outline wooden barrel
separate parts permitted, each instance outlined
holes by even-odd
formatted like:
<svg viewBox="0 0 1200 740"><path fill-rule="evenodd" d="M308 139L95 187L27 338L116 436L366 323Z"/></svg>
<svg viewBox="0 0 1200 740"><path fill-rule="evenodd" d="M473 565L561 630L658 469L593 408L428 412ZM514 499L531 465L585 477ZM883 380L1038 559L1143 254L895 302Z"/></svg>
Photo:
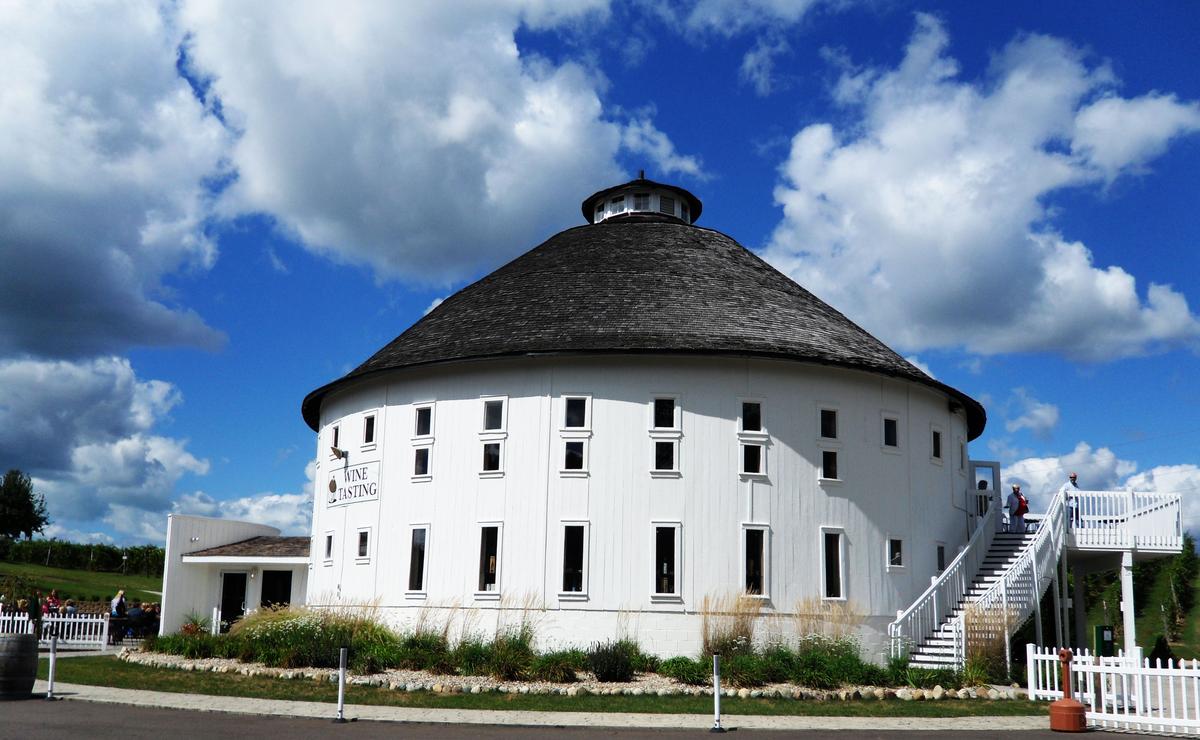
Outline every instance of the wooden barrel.
<svg viewBox="0 0 1200 740"><path fill-rule="evenodd" d="M0 700L24 699L31 697L38 664L37 640L34 635L0 634Z"/></svg>

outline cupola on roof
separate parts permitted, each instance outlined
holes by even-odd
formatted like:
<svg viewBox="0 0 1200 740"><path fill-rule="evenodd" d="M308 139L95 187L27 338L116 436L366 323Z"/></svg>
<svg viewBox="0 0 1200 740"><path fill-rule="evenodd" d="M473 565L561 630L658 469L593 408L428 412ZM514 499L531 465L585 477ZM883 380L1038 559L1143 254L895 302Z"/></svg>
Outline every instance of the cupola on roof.
<svg viewBox="0 0 1200 740"><path fill-rule="evenodd" d="M966 412L970 439L980 436L987 420L983 406L965 394L928 376L859 326L726 235L693 225L702 208L700 200L684 189L640 178L596 193L583 201L582 210L589 224L565 230L450 297L345 376L310 393L302 404L303 418L314 431L319 427L321 402L327 395L362 381L407 368L452 362L559 355L631 354L741 356L784 359L855 369L910 380L944 392ZM654 198L676 198L671 214ZM627 199L649 194L651 203Z"/></svg>

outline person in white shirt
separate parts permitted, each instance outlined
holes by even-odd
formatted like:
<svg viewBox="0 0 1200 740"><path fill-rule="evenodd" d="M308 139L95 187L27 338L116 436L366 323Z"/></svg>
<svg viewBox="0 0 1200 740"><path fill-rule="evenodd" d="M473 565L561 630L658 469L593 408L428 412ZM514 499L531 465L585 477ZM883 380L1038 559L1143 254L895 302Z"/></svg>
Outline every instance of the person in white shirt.
<svg viewBox="0 0 1200 740"><path fill-rule="evenodd" d="M1077 475L1074 471L1069 474L1069 480L1060 488L1060 492L1063 496L1067 507L1068 519L1069 524L1073 526L1078 527L1080 520L1077 497L1073 495L1073 491L1078 489L1077 480Z"/></svg>
<svg viewBox="0 0 1200 740"><path fill-rule="evenodd" d="M1027 501L1021 493L1021 488L1019 484L1013 484L1011 493L1007 496L1006 507L1009 512L1009 523L1008 532L1025 533L1026 527L1024 516L1028 509Z"/></svg>

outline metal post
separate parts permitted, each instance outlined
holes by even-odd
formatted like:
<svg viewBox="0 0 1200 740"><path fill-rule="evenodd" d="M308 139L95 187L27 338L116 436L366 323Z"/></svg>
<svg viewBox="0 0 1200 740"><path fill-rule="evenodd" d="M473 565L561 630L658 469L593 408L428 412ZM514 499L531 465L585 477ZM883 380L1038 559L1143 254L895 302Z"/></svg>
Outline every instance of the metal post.
<svg viewBox="0 0 1200 740"><path fill-rule="evenodd" d="M719 654L713 654L713 685L714 707L714 724L710 729L710 733L723 733L727 731L721 726L721 718L720 701L721 697L720 676L720 658Z"/></svg>
<svg viewBox="0 0 1200 740"><path fill-rule="evenodd" d="M344 706L346 673L348 650L345 646L339 649L338 697L337 715L333 721L335 723L347 723L344 714Z"/></svg>
<svg viewBox="0 0 1200 740"><path fill-rule="evenodd" d="M54 697L54 687L56 668L57 646L58 637L55 635L51 637L48 676L48 687L45 699L48 701L58 701L60 697Z"/></svg>

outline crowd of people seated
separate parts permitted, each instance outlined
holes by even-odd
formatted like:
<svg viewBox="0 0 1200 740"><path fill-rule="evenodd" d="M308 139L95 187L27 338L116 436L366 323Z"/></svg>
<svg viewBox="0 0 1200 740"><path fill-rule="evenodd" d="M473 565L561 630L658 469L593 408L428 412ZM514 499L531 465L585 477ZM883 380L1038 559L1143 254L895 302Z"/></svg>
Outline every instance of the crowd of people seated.
<svg viewBox="0 0 1200 740"><path fill-rule="evenodd" d="M138 600L133 600L131 605L127 606L124 590L120 590L110 603L109 630L110 643L117 644L128 638L140 638L157 634L160 621L159 605L155 603L144 603Z"/></svg>

